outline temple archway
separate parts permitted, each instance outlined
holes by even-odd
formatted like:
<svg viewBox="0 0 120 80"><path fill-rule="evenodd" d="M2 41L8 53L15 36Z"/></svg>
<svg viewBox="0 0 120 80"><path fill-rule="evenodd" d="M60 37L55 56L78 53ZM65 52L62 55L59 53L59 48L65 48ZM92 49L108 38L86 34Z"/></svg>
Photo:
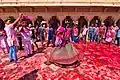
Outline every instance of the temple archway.
<svg viewBox="0 0 120 80"><path fill-rule="evenodd" d="M62 22L62 26L65 27L66 27L66 26L69 22L70 27L73 27L74 26L73 19L72 20L71 16L66 16L64 20Z"/></svg>
<svg viewBox="0 0 120 80"><path fill-rule="evenodd" d="M112 16L108 16L104 21L106 27L110 27L110 26L114 25L114 20Z"/></svg>
<svg viewBox="0 0 120 80"><path fill-rule="evenodd" d="M92 20L90 21L90 25L93 24L95 25L96 23L99 27L101 24L101 18L100 20L99 16L94 16Z"/></svg>
<svg viewBox="0 0 120 80"><path fill-rule="evenodd" d="M58 27L58 23L60 23L60 21L57 16L53 16L49 19L48 24L49 24L54 28L52 29L57 29Z"/></svg>
<svg viewBox="0 0 120 80"><path fill-rule="evenodd" d="M120 19L118 19L117 23L116 21L116 26L120 26Z"/></svg>
<svg viewBox="0 0 120 80"><path fill-rule="evenodd" d="M85 17L86 16L80 16L78 20L78 25L79 33L80 31L84 26L84 25L88 26L88 22Z"/></svg>
<svg viewBox="0 0 120 80"><path fill-rule="evenodd" d="M35 27L36 26L42 24L40 23L45 20L44 19L42 16L37 16L36 20L34 22Z"/></svg>

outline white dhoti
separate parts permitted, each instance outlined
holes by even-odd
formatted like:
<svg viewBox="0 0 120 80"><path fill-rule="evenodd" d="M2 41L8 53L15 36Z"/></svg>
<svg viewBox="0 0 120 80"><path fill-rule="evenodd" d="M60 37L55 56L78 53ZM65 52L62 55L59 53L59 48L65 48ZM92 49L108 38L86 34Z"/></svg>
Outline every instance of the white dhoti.
<svg viewBox="0 0 120 80"><path fill-rule="evenodd" d="M108 37L110 38L106 38L107 43L108 42L111 42L112 40L112 38Z"/></svg>
<svg viewBox="0 0 120 80"><path fill-rule="evenodd" d="M9 51L9 47L7 42L7 38L4 36L0 36L0 47L4 53L4 49L8 50L6 51L8 52Z"/></svg>
<svg viewBox="0 0 120 80"><path fill-rule="evenodd" d="M28 54L32 54L32 45L31 40L27 40L23 39L22 40L24 46L24 50L26 57Z"/></svg>

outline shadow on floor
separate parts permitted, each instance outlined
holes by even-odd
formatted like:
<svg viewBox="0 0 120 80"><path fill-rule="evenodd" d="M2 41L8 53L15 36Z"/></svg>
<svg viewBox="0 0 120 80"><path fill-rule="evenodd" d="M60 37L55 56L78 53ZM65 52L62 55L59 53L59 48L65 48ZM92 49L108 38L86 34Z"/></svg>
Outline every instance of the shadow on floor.
<svg viewBox="0 0 120 80"><path fill-rule="evenodd" d="M27 56L29 57L22 56L19 58L17 59L23 60L30 57L34 56L36 54L40 53L44 53L44 50L47 48L44 47L42 47L37 50L33 52L34 53Z"/></svg>
<svg viewBox="0 0 120 80"><path fill-rule="evenodd" d="M46 65L50 65L53 64L62 68L75 68L79 66L80 66L80 61L76 60L78 61L73 62L75 63L69 64L61 64L48 61L45 62Z"/></svg>
<svg viewBox="0 0 120 80"><path fill-rule="evenodd" d="M36 80L37 76L38 77L36 73L39 71L37 70L33 70L35 71L32 71L29 73L18 79L19 80Z"/></svg>

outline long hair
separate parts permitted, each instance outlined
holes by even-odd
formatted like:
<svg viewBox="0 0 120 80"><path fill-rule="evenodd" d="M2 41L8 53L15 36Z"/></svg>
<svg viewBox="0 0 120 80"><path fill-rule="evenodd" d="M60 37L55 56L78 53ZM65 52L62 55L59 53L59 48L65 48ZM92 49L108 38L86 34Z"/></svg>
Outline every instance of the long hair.
<svg viewBox="0 0 120 80"><path fill-rule="evenodd" d="M0 18L0 30L4 30L5 26L5 25L4 21Z"/></svg>

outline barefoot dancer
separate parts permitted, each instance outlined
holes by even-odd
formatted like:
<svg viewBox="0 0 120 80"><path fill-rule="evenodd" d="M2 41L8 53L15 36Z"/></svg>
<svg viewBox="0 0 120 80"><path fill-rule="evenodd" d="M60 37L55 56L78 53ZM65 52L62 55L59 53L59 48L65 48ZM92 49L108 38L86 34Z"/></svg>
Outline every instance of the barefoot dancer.
<svg viewBox="0 0 120 80"><path fill-rule="evenodd" d="M21 23L21 25L22 25L20 30L22 37L22 41L24 45L25 56L28 57L29 54L32 54L32 45L30 33L30 30L27 24L27 22L24 18Z"/></svg>
<svg viewBox="0 0 120 80"><path fill-rule="evenodd" d="M55 46L57 47L59 45L60 41L64 34L65 30L65 28L61 26L59 25L61 24L58 24L58 28L56 32L56 37Z"/></svg>
<svg viewBox="0 0 120 80"><path fill-rule="evenodd" d="M48 59L47 64L54 63L55 64L63 67L72 66L72 64L78 61L78 52L76 48L75 48L71 42L65 40L68 40L66 38L68 37L64 36L68 34L68 32L65 32L63 29L62 31L58 31L59 34L60 32L59 36L60 34L59 40L57 42L61 45L57 45L59 46L54 48L50 51L49 50L50 54L48 57Z"/></svg>

